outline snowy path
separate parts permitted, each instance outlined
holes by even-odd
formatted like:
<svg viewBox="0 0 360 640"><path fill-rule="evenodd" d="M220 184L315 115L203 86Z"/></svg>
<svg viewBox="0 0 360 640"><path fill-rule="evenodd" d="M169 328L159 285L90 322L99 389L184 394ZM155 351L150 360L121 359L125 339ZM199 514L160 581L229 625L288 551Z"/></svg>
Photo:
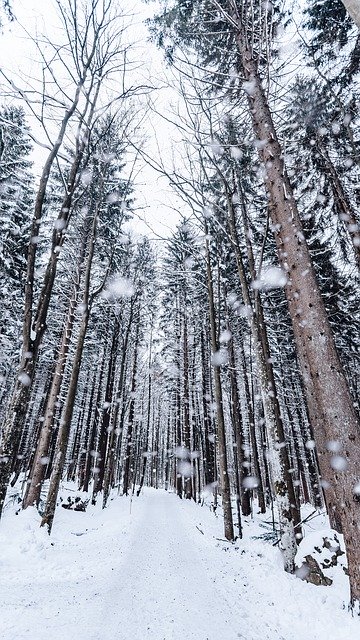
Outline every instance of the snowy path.
<svg viewBox="0 0 360 640"><path fill-rule="evenodd" d="M221 521L206 509L179 499L164 492L147 490L138 500L115 499L104 513L95 508L84 514L59 509L51 540L38 527L38 516L34 510L6 518L0 529L1 569L0 586L0 640L226 640L293 640L349 640L360 636L360 624L342 610L338 591L308 585L282 571L278 552L262 541L248 539L234 547L218 540L222 534Z"/></svg>
<svg viewBox="0 0 360 640"><path fill-rule="evenodd" d="M211 571L208 575L205 563L209 560L206 549L194 544L194 536L190 535L189 524L183 517L183 513L174 497L161 492L159 495L150 494L134 527L131 542L128 548L118 576L106 598L103 614L113 601L113 589L120 608L122 602L127 603L126 608L118 613L118 624L125 637L164 639L191 638L213 638L222 638L224 631L224 625L228 627L229 637L237 638L238 622L231 613L231 608L225 600L221 616L217 617L213 614L219 609L219 594ZM114 630L112 621L108 620L103 629L105 637L111 637Z"/></svg>

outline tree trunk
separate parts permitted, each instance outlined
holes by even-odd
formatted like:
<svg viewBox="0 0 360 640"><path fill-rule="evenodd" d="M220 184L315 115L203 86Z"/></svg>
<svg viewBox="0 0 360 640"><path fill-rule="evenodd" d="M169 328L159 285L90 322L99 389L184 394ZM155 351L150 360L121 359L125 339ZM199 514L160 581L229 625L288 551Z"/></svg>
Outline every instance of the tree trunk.
<svg viewBox="0 0 360 640"><path fill-rule="evenodd" d="M50 535L56 507L56 503L61 479L65 464L67 447L69 438L72 417L77 389L79 375L82 359L84 344L87 331L93 297L89 294L92 263L94 253L98 211L100 205L99 201L95 209L93 222L91 231L89 235L88 252L84 280L83 309L84 309L75 351L74 359L69 383L69 387L60 423L56 446L56 451L54 464L50 480L50 484L43 517L41 522L41 526L47 525Z"/></svg>
<svg viewBox="0 0 360 640"><path fill-rule="evenodd" d="M118 354L118 350L119 334L120 328L118 319L116 319L113 329L113 333L108 367L104 405L102 415L102 420L98 445L98 454L96 458L96 465L97 471L94 477L94 482L92 498L92 504L96 503L97 494L102 491L105 473L105 465L108 447L113 439L113 430L110 430L110 424L114 390L114 384L116 368L116 361Z"/></svg>
<svg viewBox="0 0 360 640"><path fill-rule="evenodd" d="M243 429L243 422L240 410L240 402L236 374L236 364L233 338L231 337L228 344L229 362L230 392L230 400L232 421L234 430L236 451L236 475L237 481L238 503L241 504L242 514L248 517L251 513L251 500L250 502L251 491L246 485L246 477L250 475L250 468L249 454L246 450ZM230 332L230 325L227 317L227 328ZM239 530L241 531L240 513L239 515Z"/></svg>
<svg viewBox="0 0 360 640"><path fill-rule="evenodd" d="M359 29L360 27L360 0L342 0L343 3L347 11Z"/></svg>
<svg viewBox="0 0 360 640"><path fill-rule="evenodd" d="M264 485L263 479L261 473L259 448L257 442L255 420L253 400L252 400L246 368L246 361L242 339L240 339L238 344L240 355L239 361L244 384L245 398L247 410L249 429L249 434L250 440L249 447L251 447L252 453L252 466L253 472L259 483L257 488L258 502L260 513L266 513L266 505Z"/></svg>
<svg viewBox="0 0 360 640"><path fill-rule="evenodd" d="M87 439L88 439L86 456L83 473L78 486L85 492L88 492L91 475L91 467L94 460L94 453L96 445L96 439L101 409L102 383L105 372L107 350L104 346L103 352L99 375L95 378L94 382L95 386L94 391L94 397L97 390L94 405L94 409L92 410L93 401L90 403L88 419L89 422Z"/></svg>
<svg viewBox="0 0 360 640"><path fill-rule="evenodd" d="M342 528L347 548L352 603L360 600L360 560L359 553L360 505L357 491L359 476L360 427L346 380L338 356L333 337L319 289L293 194L267 101L256 66L244 34L239 31L237 41L245 77L253 88L248 98L255 136L263 142L259 154L266 169L265 181L269 196L271 217L281 264L288 277L286 292L294 333L299 361L304 382L309 413L314 432L319 458L319 462L332 524Z"/></svg>
<svg viewBox="0 0 360 640"><path fill-rule="evenodd" d="M184 498L189 499L193 498L192 491L192 478L190 468L192 471L191 446L190 413L189 379L189 366L188 343L187 318L186 315L186 301L184 301L183 335L183 431L183 446L185 450L184 457L185 455L184 461L189 465L189 469L185 475L184 473Z"/></svg>
<svg viewBox="0 0 360 640"><path fill-rule="evenodd" d="M208 486L214 483L215 475L214 448L214 440L212 430L212 420L209 409L210 399L209 370L209 361L206 356L205 347L205 343L204 328L201 332L201 352L202 374L202 394L201 392L203 414L204 432L204 445L205 457L204 461L205 483Z"/></svg>
<svg viewBox="0 0 360 640"><path fill-rule="evenodd" d="M61 386L75 319L75 311L77 304L80 281L80 275L79 277L70 300L67 317L64 324L63 332L60 344L55 368L47 400L38 442L32 469L23 502L23 508L34 505L38 506L45 473L46 461L48 457L52 431L53 429L57 403Z"/></svg>
<svg viewBox="0 0 360 640"><path fill-rule="evenodd" d="M352 242L354 252L358 267L360 268L360 226L352 206L349 198L346 193L335 167L331 160L328 152L319 135L317 138L317 148L323 158L325 167L324 167L330 181L335 201L337 202L338 208L341 212L340 217L347 231Z"/></svg>
<svg viewBox="0 0 360 640"><path fill-rule="evenodd" d="M254 310L238 241L233 204L227 192L228 217L230 230L244 303L249 311L248 317L254 346L256 362L268 436L269 458L273 488L279 515L281 542L285 570L291 573L295 570L294 560L296 553L297 534L301 540L301 532L299 511L296 504L295 494L291 475L289 471L290 467L287 449L285 445L284 432L277 400L275 385L268 346L265 324L262 313L261 302L258 297L255 312Z"/></svg>
<svg viewBox="0 0 360 640"><path fill-rule="evenodd" d="M139 344L140 320L140 315L137 316L136 323L136 332L134 342L134 355L132 375L131 381L130 400L126 446L124 465L123 486L123 495L128 495L131 482L130 473L131 469L133 448L133 435L135 411L135 393L137 381L138 352Z"/></svg>
<svg viewBox="0 0 360 640"><path fill-rule="evenodd" d="M152 356L153 336L153 332L151 327L150 337L149 358L148 383L147 395L146 410L146 422L142 464L140 481L139 486L137 492L137 496L139 496L143 487L145 479L146 469L148 457L149 436L150 430L150 426L152 390Z"/></svg>
<svg viewBox="0 0 360 640"><path fill-rule="evenodd" d="M224 418L223 407L222 388L220 370L220 366L214 363L214 385L216 408L216 424L218 455L219 469L220 476L219 483L221 492L224 522L224 530L225 538L230 541L234 539L234 533L231 503L230 483L228 471L228 466L226 444L225 422ZM208 295L209 301L209 314L211 337L211 347L213 356L219 352L219 345L217 333L216 318L214 299L213 282L208 235L207 223L205 221L205 228L206 242L205 247Z"/></svg>

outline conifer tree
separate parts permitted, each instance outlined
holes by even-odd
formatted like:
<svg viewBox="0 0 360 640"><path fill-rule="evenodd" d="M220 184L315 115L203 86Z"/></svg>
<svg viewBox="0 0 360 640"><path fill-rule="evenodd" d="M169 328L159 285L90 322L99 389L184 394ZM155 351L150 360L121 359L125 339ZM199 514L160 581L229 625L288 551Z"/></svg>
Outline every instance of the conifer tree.
<svg viewBox="0 0 360 640"><path fill-rule="evenodd" d="M28 127L25 121L25 113L21 107L5 106L0 111L0 220L1 227L0 268L2 285L0 293L1 325L1 374L14 375L14 367L18 355L19 341L21 337L21 327L20 320L23 308L24 283L26 271L26 263L28 239L31 222L31 207L33 203L34 193L33 177L31 171L32 164L28 158L32 147L30 140Z"/></svg>

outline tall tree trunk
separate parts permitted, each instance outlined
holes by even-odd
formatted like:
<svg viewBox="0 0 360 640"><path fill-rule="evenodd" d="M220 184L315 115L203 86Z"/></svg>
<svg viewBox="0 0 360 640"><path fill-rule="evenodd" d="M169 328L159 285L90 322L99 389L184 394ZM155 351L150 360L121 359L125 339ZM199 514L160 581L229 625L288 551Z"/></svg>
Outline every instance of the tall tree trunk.
<svg viewBox="0 0 360 640"><path fill-rule="evenodd" d="M249 446L252 450L252 468L255 476L258 480L259 483L257 488L258 502L259 509L261 513L266 513L266 505L264 484L261 472L259 448L257 442L254 409L253 401L250 390L248 376L246 368L246 362L242 337L239 341L238 346L240 355L239 360L244 386L245 396L248 418L250 442Z"/></svg>
<svg viewBox="0 0 360 640"><path fill-rule="evenodd" d="M184 476L184 495L186 499L192 499L192 476L191 441L190 418L190 406L189 383L189 365L188 342L188 336L186 310L186 301L184 301L183 334L183 417L183 446L185 450L183 461L190 467Z"/></svg>
<svg viewBox="0 0 360 640"><path fill-rule="evenodd" d="M148 455L149 438L150 430L151 407L152 391L152 357L153 335L153 331L151 327L150 337L149 358L148 383L146 409L146 419L145 434L143 452L143 456L141 474L139 486L137 492L137 496L139 496L144 485Z"/></svg>
<svg viewBox="0 0 360 640"><path fill-rule="evenodd" d="M353 249L358 267L360 269L360 226L354 211L350 200L344 188L337 171L331 159L327 149L320 136L317 136L317 148L323 159L326 173L330 182L335 200L341 213L340 217L348 233L353 245Z"/></svg>
<svg viewBox="0 0 360 640"><path fill-rule="evenodd" d="M96 503L97 494L102 491L105 473L105 465L108 447L113 439L113 431L110 427L111 415L114 391L114 385L116 369L116 360L118 356L119 330L120 331L119 321L117 318L114 323L107 377L104 403L102 415L102 421L100 431L96 461L96 465L97 471L94 477L94 482L92 498L92 504Z"/></svg>
<svg viewBox="0 0 360 640"><path fill-rule="evenodd" d="M205 458L204 462L205 472L205 482L208 486L214 483L215 475L214 448L214 440L212 430L212 420L209 408L210 402L209 366L209 360L207 356L206 358L204 328L201 332L201 341L202 385L202 392L201 396L202 400L204 434L204 442Z"/></svg>
<svg viewBox="0 0 360 640"><path fill-rule="evenodd" d="M137 382L138 354L140 329L140 313L136 320L136 332L134 342L134 356L132 374L131 380L130 399L126 445L124 464L123 487L123 495L128 495L131 481L130 474L133 461L132 457L133 449L133 435L135 411L135 393Z"/></svg>
<svg viewBox="0 0 360 640"><path fill-rule="evenodd" d="M255 353L256 362L265 417L265 422L268 433L269 459L273 488L279 515L281 542L285 570L291 573L295 570L294 560L296 553L297 534L301 540L301 532L299 511L297 507L294 489L291 475L287 448L284 444L284 432L277 400L276 391L268 345L265 325L261 310L261 301L257 299L256 312L250 296L250 292L239 244L236 227L234 207L228 191L227 192L228 219L231 237L233 244L243 299L244 303L249 311L248 316Z"/></svg>
<svg viewBox="0 0 360 640"><path fill-rule="evenodd" d="M234 533L231 503L230 480L229 480L226 442L225 423L223 409L222 386L221 381L220 366L214 362L214 387L216 407L216 425L217 437L218 457L220 478L219 483L221 492L224 522L224 533L227 540L234 540ZM215 309L213 281L207 225L205 220L205 232L206 238L205 251L209 308L209 314L211 338L211 346L213 357L218 353L219 349L216 321L216 313Z"/></svg>
<svg viewBox="0 0 360 640"><path fill-rule="evenodd" d="M121 346L121 357L120 370L116 387L115 402L115 406L111 417L110 428L110 436L106 462L105 463L105 473L103 485L103 508L105 508L110 492L110 487L114 484L117 464L117 462L120 458L120 449L122 440L123 426L123 412L125 407L124 398L124 381L126 368L126 364L128 356L128 348L131 331L133 325L134 307L134 297L130 302L130 312L124 337ZM122 403L122 409L121 413L120 426L118 427L118 422L120 407Z"/></svg>
<svg viewBox="0 0 360 640"><path fill-rule="evenodd" d="M176 321L177 339L176 358L175 365L177 369L175 395L175 424L174 422L175 430L175 436L176 452L181 451L182 441L181 416L181 394L180 373L181 351L181 331L180 318L179 301L177 295L176 302ZM178 458L175 453L175 458L176 462L174 468L176 492L181 499L183 495L183 480L181 474L178 470L179 463L178 462Z"/></svg>
<svg viewBox="0 0 360 640"><path fill-rule="evenodd" d="M240 409L240 401L236 373L236 364L233 338L231 337L228 344L229 362L230 394L230 398L232 421L234 430L236 451L236 467L237 487L238 497L237 495L238 504L241 504L242 512L244 516L249 516L251 513L250 489L246 487L246 477L250 475L250 468L249 455L246 450L243 429L243 422ZM228 310L226 307L227 323L227 330L231 333L228 315ZM239 515L239 530L241 531L240 513ZM226 291L224 297L226 298Z"/></svg>
<svg viewBox="0 0 360 640"><path fill-rule="evenodd" d="M101 400L103 391L102 384L105 372L107 353L106 345L104 347L99 374L94 382L95 386L94 393L95 401L90 403L88 419L89 423L88 430L88 440L86 456L82 479L80 481L80 487L84 492L88 492L91 475L91 467L94 460L94 453L96 445L96 441L98 426L100 420L101 410Z"/></svg>
<svg viewBox="0 0 360 640"><path fill-rule="evenodd" d="M84 277L83 312L80 328L75 351L73 364L69 383L69 387L62 415L56 445L55 460L50 480L50 484L41 526L47 525L50 535L56 508L56 503L62 475L64 468L72 418L84 346L90 315L93 298L90 294L90 283L92 263L94 254L98 212L101 203L98 202L94 212L93 222L91 231L89 235L88 252Z"/></svg>
<svg viewBox="0 0 360 640"><path fill-rule="evenodd" d="M56 407L58 400L69 350L75 318L75 310L77 305L80 282L80 273L70 300L68 312L64 325L55 368L47 400L34 460L23 502L23 508L34 505L38 506L45 473L46 463L49 453L50 442L55 419ZM84 257L85 244L84 242L80 257L80 265Z"/></svg>
<svg viewBox="0 0 360 640"><path fill-rule="evenodd" d="M288 277L286 292L299 360L305 388L309 414L314 431L323 483L326 482L325 489L331 522L343 531L348 555L351 592L351 602L360 601L360 549L359 542L360 520L360 502L358 497L360 436L360 426L342 367L336 349L334 340L316 279L308 248L305 239L297 207L284 163L284 157L279 143L269 107L254 58L245 34L239 25L237 40L245 79L251 83L252 90L248 100L256 139L263 141L259 153L266 170L265 181L269 197L271 217L281 264Z"/></svg>

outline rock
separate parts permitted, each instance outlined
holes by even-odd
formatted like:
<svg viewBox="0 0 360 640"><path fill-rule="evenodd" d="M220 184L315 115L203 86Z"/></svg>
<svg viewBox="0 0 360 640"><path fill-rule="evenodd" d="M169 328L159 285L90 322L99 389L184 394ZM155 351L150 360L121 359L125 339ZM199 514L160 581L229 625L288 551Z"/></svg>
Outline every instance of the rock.
<svg viewBox="0 0 360 640"><path fill-rule="evenodd" d="M303 578L300 574L300 577L306 581L317 586L330 586L333 581L329 577L325 576L320 567L318 563L311 555L307 555L303 564L301 568L303 571Z"/></svg>

